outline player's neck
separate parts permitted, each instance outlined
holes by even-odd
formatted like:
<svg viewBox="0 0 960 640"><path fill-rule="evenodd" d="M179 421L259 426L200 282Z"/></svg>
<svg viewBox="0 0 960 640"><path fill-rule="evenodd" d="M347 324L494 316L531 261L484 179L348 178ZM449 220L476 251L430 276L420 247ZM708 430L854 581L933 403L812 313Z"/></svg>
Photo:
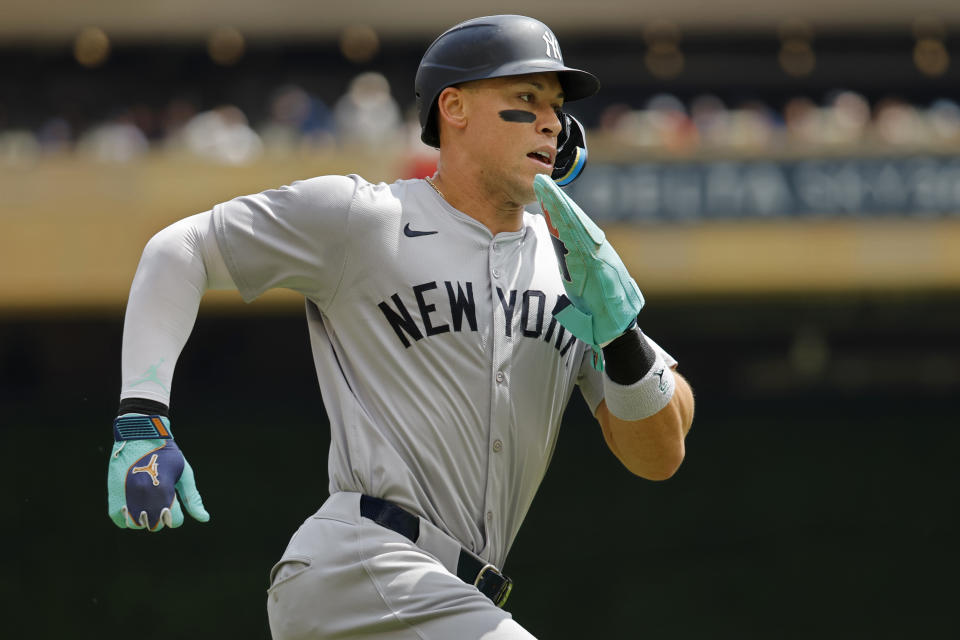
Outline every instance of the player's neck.
<svg viewBox="0 0 960 640"><path fill-rule="evenodd" d="M488 187L470 176L449 168L442 167L432 179L434 185L447 202L456 209L475 219L486 226L495 237L498 233L518 231L522 227L523 205L512 201L510 197L502 190Z"/></svg>

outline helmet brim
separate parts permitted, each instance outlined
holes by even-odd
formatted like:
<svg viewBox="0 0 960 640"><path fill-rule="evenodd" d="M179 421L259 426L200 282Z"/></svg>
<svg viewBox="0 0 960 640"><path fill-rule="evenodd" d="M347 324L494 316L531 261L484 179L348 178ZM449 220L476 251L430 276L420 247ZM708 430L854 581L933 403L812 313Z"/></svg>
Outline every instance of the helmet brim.
<svg viewBox="0 0 960 640"><path fill-rule="evenodd" d="M507 63L492 71L488 70L482 78L492 78L541 73L556 72L563 89L565 102L577 100L592 96L597 93L600 87L600 81L592 74L582 70L567 67L561 64L553 64L545 63L539 60L521 60Z"/></svg>

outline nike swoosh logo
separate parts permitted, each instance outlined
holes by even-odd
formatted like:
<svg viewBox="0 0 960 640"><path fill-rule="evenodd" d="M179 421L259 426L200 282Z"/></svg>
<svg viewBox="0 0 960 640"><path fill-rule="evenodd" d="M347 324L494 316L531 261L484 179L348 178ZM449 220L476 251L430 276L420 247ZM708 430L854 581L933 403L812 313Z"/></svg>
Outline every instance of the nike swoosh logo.
<svg viewBox="0 0 960 640"><path fill-rule="evenodd" d="M404 228L404 235L408 237L416 237L430 235L438 233L438 231L417 231L411 229L409 223L407 223Z"/></svg>

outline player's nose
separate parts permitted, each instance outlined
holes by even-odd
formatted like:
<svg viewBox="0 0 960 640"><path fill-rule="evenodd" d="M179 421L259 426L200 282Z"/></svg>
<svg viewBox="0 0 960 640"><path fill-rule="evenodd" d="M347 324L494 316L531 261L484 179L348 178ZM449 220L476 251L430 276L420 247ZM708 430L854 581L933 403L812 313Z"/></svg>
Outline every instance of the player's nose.
<svg viewBox="0 0 960 640"><path fill-rule="evenodd" d="M559 134L561 127L560 117L558 112L552 108L548 108L543 110L539 113L538 126L540 132L555 138Z"/></svg>

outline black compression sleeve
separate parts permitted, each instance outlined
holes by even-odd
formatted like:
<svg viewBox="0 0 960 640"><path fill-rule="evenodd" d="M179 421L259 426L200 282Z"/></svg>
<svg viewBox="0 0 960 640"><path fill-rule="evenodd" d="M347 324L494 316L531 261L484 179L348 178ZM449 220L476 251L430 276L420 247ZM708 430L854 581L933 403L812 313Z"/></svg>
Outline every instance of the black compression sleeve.
<svg viewBox="0 0 960 640"><path fill-rule="evenodd" d="M651 370L656 358L656 353L637 326L635 326L603 348L605 370L612 382L622 385L629 385L638 381Z"/></svg>
<svg viewBox="0 0 960 640"><path fill-rule="evenodd" d="M118 416L127 413L139 413L149 415L157 415L169 418L169 410L168 406L160 402L141 398L125 398L120 401Z"/></svg>

